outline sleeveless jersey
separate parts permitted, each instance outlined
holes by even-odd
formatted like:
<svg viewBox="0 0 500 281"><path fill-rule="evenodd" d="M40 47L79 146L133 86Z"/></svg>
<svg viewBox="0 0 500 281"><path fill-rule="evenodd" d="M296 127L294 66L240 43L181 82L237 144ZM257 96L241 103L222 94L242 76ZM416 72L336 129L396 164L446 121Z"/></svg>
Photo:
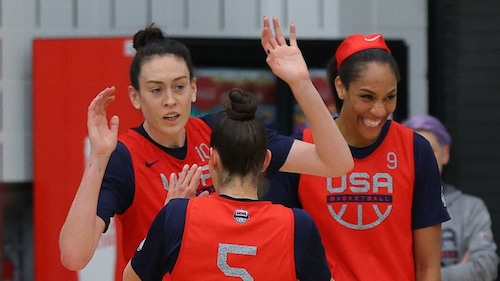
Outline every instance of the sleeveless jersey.
<svg viewBox="0 0 500 281"><path fill-rule="evenodd" d="M135 192L133 202L124 214L117 216L122 228L121 235L123 254L126 262L133 256L138 245L145 237L152 222L163 206L167 195L168 181L172 172L179 173L185 164L191 165L195 163L203 168L202 176L197 191L213 188L208 166L209 158L209 148L211 129L203 120L196 118L190 118L185 127L186 133L187 154L185 159L178 159L170 155L140 134L133 130L129 130L120 137L120 141L129 149L135 177Z"/></svg>
<svg viewBox="0 0 500 281"><path fill-rule="evenodd" d="M297 280L295 271L294 250L294 219L292 210L279 205L274 205L267 201L239 201L231 200L217 196L197 197L190 200L186 212L186 222L178 259L171 274L171 280L183 280L268 280L293 281ZM208 215L206 210L211 210ZM216 224L217 228L212 227ZM201 254L204 258L200 259Z"/></svg>
<svg viewBox="0 0 500 281"><path fill-rule="evenodd" d="M412 205L415 175L415 168L413 146L413 131L393 121L385 138L371 154L362 159L354 159L354 169L339 178L328 178L305 175L300 175L299 188L299 197L304 209L311 215L317 226L321 235L332 276L337 280L399 280L414 280L415 276L412 241ZM305 129L303 135L304 141L313 142L311 129Z"/></svg>

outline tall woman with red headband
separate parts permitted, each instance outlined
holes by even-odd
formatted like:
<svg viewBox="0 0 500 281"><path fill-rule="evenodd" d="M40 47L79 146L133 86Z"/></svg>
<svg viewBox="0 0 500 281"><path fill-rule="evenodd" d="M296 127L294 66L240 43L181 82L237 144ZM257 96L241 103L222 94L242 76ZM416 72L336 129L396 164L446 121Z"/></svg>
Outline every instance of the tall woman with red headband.
<svg viewBox="0 0 500 281"><path fill-rule="evenodd" d="M341 43L327 67L327 78L336 102L338 116L335 121L350 147L355 163L354 169L342 176L331 178L285 173L281 173L273 178L265 198L292 207L301 207L310 213L319 229L333 277L337 280L440 280L440 237L441 223L449 219L442 195L440 176L433 152L428 142L420 136L389 118L396 108L397 98L397 85L400 78L398 67L381 34L366 35L355 34ZM308 142L313 142L311 131L306 129L296 137Z"/></svg>

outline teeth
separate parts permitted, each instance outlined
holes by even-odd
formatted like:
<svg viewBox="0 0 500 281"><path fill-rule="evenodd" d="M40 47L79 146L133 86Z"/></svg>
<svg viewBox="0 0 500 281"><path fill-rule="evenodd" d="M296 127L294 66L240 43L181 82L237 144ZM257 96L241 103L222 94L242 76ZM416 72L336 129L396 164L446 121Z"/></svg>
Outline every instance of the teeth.
<svg viewBox="0 0 500 281"><path fill-rule="evenodd" d="M171 115L167 115L166 118L173 118L177 116L177 114L173 114Z"/></svg>
<svg viewBox="0 0 500 281"><path fill-rule="evenodd" d="M381 120L376 121L370 120L365 119L364 121L365 125L372 127L376 127L380 124Z"/></svg>

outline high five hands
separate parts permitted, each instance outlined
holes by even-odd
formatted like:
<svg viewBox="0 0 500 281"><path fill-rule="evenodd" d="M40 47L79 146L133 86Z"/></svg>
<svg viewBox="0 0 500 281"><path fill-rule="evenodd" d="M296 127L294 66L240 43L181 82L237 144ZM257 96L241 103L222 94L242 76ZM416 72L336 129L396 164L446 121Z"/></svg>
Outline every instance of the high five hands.
<svg viewBox="0 0 500 281"><path fill-rule="evenodd" d="M89 138L91 146L91 153L96 156L109 156L113 151L116 148L119 123L119 119L117 115L112 116L108 124L106 112L107 107L115 100L115 87L108 87L100 92L92 101L88 108L87 125Z"/></svg>
<svg viewBox="0 0 500 281"><path fill-rule="evenodd" d="M196 196L196 191L199 184L202 171L202 168L195 164L193 164L190 168L188 164L185 164L181 172L179 173L177 179L176 173L171 173L169 181L169 187L166 200L164 204L166 205L171 199L176 198L192 198ZM201 197L205 197L209 195L209 191L204 191L197 196Z"/></svg>
<svg viewBox="0 0 500 281"><path fill-rule="evenodd" d="M302 54L297 44L296 35L296 29L294 24L290 24L290 44L288 45L279 25L278 19L275 17L272 18L274 29L274 35L271 28L269 18L265 16L263 20L264 25L261 37L261 44L267 55L266 61L269 66L275 75L282 79L291 86L301 80L309 80L310 78L307 66Z"/></svg>

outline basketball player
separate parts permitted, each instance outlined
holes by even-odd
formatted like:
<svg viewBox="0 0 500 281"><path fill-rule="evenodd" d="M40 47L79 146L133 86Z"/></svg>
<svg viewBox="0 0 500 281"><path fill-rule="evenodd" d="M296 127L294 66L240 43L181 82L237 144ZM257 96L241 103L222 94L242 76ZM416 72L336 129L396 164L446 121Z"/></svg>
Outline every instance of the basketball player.
<svg viewBox="0 0 500 281"><path fill-rule="evenodd" d="M154 221L147 236L124 271L124 281L159 281L167 271L171 276L171 280L321 280L330 281L331 277L318 231L309 215L301 209L291 209L264 201L258 201L258 189L263 183L263 174L270 160L271 155L267 148L266 133L263 124L255 118L257 103L253 95L239 90L231 90L230 95L231 102L226 107L224 118L213 127L211 138L210 163L210 170L217 195L187 199L171 199ZM201 171L194 165L177 184L191 186L195 190Z"/></svg>
<svg viewBox="0 0 500 281"><path fill-rule="evenodd" d="M355 34L346 38L339 46L327 67L327 79L335 99L338 115L335 120L350 147L356 166L349 172L339 177L321 177L305 175L281 173L271 180L265 199L291 207L301 207L311 215L320 232L330 268L335 279L364 281L371 280L440 280L440 239L441 223L449 219L442 197L440 176L431 147L424 138L389 118L396 108L397 98L397 85L400 77L398 67L381 34L367 35ZM308 142L315 142L310 129L306 129L297 137Z"/></svg>
<svg viewBox="0 0 500 281"><path fill-rule="evenodd" d="M196 164L203 169L197 192L213 192L212 178L208 169L211 127L214 123L215 116L211 115L200 118L190 118L191 103L195 102L197 89L190 52L186 46L179 42L165 37L162 31L153 25L135 33L133 45L138 50L131 64L129 95L133 106L143 114L144 122L117 138L119 122L118 116L112 116L108 123L106 116L106 107L115 99L114 87L107 88L97 95L88 108L88 126L91 149L80 184L60 233L59 243L62 265L71 270L79 270L86 266L92 257L102 233L107 229L111 217L117 215L118 237L122 239L122 254L117 256L116 277L119 281L125 265L134 253L137 246L145 236L153 220L164 205L167 193L176 192L178 197L184 194L168 184L171 173L178 173L185 164ZM353 161L346 143L334 121L328 118L330 114L321 97L310 79L307 67L296 42L295 27L291 25L290 46L286 41L275 19L274 24L275 36L271 30L269 21L266 17L262 38L262 45L267 55L267 62L273 72L289 84L297 100L310 121L317 141L315 145L279 135L276 131L268 130L268 146L273 156L266 172L271 174L279 170L314 174L326 176L338 176L352 168Z"/></svg>

